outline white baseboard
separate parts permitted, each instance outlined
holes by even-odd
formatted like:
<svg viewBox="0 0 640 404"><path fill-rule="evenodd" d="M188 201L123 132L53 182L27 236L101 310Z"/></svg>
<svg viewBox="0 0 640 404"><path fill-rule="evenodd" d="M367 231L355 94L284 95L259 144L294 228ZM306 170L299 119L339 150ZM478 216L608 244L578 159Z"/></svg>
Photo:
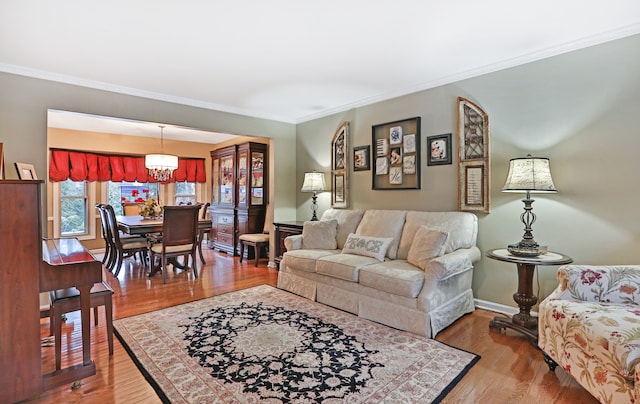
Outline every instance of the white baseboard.
<svg viewBox="0 0 640 404"><path fill-rule="evenodd" d="M474 303L476 308L495 312L503 314L506 314L511 316L519 312L518 308L510 306L488 301L480 299L474 299ZM532 311L531 314L533 315L537 315L537 312Z"/></svg>

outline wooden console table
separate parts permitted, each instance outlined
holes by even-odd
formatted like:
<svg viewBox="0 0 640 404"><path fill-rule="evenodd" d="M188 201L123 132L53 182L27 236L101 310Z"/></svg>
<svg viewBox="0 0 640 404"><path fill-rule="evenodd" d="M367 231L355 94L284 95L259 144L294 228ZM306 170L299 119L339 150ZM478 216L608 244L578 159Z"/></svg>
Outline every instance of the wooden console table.
<svg viewBox="0 0 640 404"><path fill-rule="evenodd" d="M551 252L535 257L520 257L512 255L505 249L496 249L486 252L486 257L501 261L513 263L517 264L518 274L518 290L513 296L514 301L519 305L519 313L517 313L510 318L504 317L495 317L490 322L489 326L491 330L500 330L509 328L521 333L528 337L533 343L537 341L538 335L538 318L531 315L531 308L536 304L538 299L533 293L533 276L536 266L541 265L561 265L573 262L572 258L560 253Z"/></svg>
<svg viewBox="0 0 640 404"><path fill-rule="evenodd" d="M276 264L277 268L279 268L280 263L282 260L283 253L287 251L284 245L284 239L289 236L294 235L302 234L302 232L304 221L284 221L282 222L274 222L275 230L275 256L274 260Z"/></svg>

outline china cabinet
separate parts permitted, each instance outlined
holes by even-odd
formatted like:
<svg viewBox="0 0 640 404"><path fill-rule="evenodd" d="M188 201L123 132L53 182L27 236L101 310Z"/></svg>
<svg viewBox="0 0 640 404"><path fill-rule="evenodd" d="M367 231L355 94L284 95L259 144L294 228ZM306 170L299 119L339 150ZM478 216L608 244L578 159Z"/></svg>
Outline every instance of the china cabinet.
<svg viewBox="0 0 640 404"><path fill-rule="evenodd" d="M210 210L212 220L213 238L213 248L234 255L239 253L238 236L247 233L260 233L263 229L268 196L267 191L267 144L253 142L243 143L224 147L211 151L212 165L211 173L212 179L211 203Z"/></svg>

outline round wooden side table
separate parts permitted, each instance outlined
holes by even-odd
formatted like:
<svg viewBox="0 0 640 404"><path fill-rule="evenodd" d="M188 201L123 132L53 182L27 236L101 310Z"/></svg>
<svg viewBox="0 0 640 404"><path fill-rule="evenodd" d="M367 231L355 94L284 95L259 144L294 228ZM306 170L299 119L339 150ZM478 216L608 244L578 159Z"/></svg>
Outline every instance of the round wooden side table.
<svg viewBox="0 0 640 404"><path fill-rule="evenodd" d="M518 290L513 296L514 301L519 305L519 313L517 313L510 318L506 317L495 317L490 322L489 326L491 330L501 330L509 328L521 333L530 338L532 342L536 342L538 337L538 318L530 314L531 308L536 304L538 299L533 293L533 277L536 266L541 265L547 266L569 264L574 260L566 255L559 253L550 251L545 254L535 257L521 257L510 254L506 248L487 250L486 257L493 259L517 264L518 274Z"/></svg>

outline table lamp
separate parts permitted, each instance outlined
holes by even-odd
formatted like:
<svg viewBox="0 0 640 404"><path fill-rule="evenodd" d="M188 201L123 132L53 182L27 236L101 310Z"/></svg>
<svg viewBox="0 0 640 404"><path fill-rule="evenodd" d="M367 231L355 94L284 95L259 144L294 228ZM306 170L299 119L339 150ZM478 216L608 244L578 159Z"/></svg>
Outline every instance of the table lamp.
<svg viewBox="0 0 640 404"><path fill-rule="evenodd" d="M321 192L326 190L326 186L325 182L324 173L313 171L315 172L306 172L304 178L303 184L300 192L313 192L312 201L312 216L311 221L317 221L317 193Z"/></svg>
<svg viewBox="0 0 640 404"><path fill-rule="evenodd" d="M508 250L512 255L524 257L535 257L547 253L547 247L539 245L534 239L531 226L536 221L536 216L532 211L532 204L534 201L531 197L530 193L553 193L557 192L551 176L549 162L549 158L532 157L530 154L525 157L511 159L506 182L501 192L526 192L526 197L522 201L524 204L524 212L521 216L521 221L525 226L523 239L519 242L508 246Z"/></svg>

